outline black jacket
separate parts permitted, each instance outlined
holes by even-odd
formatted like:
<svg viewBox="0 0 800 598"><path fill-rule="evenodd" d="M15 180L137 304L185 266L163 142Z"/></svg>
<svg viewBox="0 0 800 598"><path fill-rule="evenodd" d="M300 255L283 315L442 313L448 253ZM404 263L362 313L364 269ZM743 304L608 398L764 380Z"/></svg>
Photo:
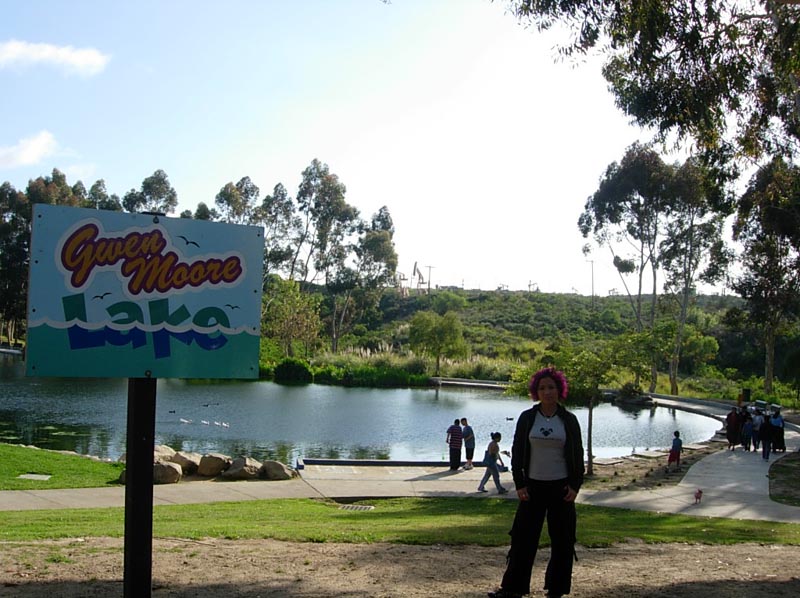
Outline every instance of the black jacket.
<svg viewBox="0 0 800 598"><path fill-rule="evenodd" d="M585 469L584 464L584 452L582 442L580 426L575 415L559 404L557 408L556 415L563 421L566 432L566 440L564 448L566 462L568 470L568 485L576 491L579 491L583 481ZM514 482L517 489L525 487L528 482L528 468L530 461L532 448L528 438L537 413L540 409L540 404L536 403L532 408L522 412L518 420L513 440L511 465Z"/></svg>

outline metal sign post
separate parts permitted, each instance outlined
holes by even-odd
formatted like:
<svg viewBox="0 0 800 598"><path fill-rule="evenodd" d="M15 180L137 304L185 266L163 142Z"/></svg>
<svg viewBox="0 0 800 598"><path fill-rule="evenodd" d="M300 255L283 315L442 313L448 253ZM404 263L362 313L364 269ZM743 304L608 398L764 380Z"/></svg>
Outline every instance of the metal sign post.
<svg viewBox="0 0 800 598"><path fill-rule="evenodd" d="M150 598L152 590L153 487L153 458L155 431L156 391L156 378L131 378L128 383L125 510L124 573L124 598Z"/></svg>

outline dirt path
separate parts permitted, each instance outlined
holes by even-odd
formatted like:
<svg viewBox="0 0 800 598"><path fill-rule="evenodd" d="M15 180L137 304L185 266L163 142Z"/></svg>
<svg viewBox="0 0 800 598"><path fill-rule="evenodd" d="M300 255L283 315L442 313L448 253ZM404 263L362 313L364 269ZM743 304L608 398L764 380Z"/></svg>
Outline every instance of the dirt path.
<svg viewBox="0 0 800 598"><path fill-rule="evenodd" d="M230 597L401 598L482 597L498 583L504 566L505 548L344 544L300 544L272 541L192 541L157 540L154 545L153 571L154 597L193 598ZM648 545L635 541L602 549L579 548L572 595L576 598L624 597L629 598L736 597L756 598L797 597L800 593L800 547L779 547L747 544L732 546L711 546L680 544ZM122 596L123 589L123 540L102 538L83 541L48 542L20 545L3 545L0 550L0 594L6 598L58 597L77 598ZM538 556L534 574L534 588L541 588L547 549Z"/></svg>

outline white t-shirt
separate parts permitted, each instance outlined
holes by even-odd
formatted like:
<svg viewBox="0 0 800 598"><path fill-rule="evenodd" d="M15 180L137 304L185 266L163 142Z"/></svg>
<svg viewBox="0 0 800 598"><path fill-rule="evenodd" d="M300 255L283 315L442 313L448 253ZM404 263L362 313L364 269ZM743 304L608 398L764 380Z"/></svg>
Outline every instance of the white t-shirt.
<svg viewBox="0 0 800 598"><path fill-rule="evenodd" d="M564 453L564 448L566 441L566 432L562 419L555 415L549 418L546 417L538 411L529 435L529 441L531 445L531 461L528 467L528 475L530 479L544 481L568 478L568 469Z"/></svg>

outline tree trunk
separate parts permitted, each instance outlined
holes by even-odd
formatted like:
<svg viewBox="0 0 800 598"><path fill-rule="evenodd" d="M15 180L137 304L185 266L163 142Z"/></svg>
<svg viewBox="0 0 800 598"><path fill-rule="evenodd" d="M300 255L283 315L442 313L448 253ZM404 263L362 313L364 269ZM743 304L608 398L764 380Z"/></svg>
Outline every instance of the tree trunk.
<svg viewBox="0 0 800 598"><path fill-rule="evenodd" d="M657 364L654 356L651 366L650 384L648 392L652 393L655 392L657 384L658 374Z"/></svg>
<svg viewBox="0 0 800 598"><path fill-rule="evenodd" d="M593 394L589 401L588 421L587 432L587 475L593 475L593 458L592 443L593 421L593 409L595 400Z"/></svg>
<svg viewBox="0 0 800 598"><path fill-rule="evenodd" d="M772 394L773 390L775 343L775 327L768 324L765 333L765 363L764 386L765 393Z"/></svg>
<svg viewBox="0 0 800 598"><path fill-rule="evenodd" d="M651 266L653 282L652 295L650 309L650 316L649 327L651 334L655 334L655 321L657 301L657 269L655 261L654 259ZM652 355L651 378L648 392L652 393L656 390L658 375L658 364L656 354Z"/></svg>
<svg viewBox="0 0 800 598"><path fill-rule="evenodd" d="M678 376L679 356L674 352L670 361L669 377L670 383L670 394L674 396L678 396L679 392L678 381Z"/></svg>

